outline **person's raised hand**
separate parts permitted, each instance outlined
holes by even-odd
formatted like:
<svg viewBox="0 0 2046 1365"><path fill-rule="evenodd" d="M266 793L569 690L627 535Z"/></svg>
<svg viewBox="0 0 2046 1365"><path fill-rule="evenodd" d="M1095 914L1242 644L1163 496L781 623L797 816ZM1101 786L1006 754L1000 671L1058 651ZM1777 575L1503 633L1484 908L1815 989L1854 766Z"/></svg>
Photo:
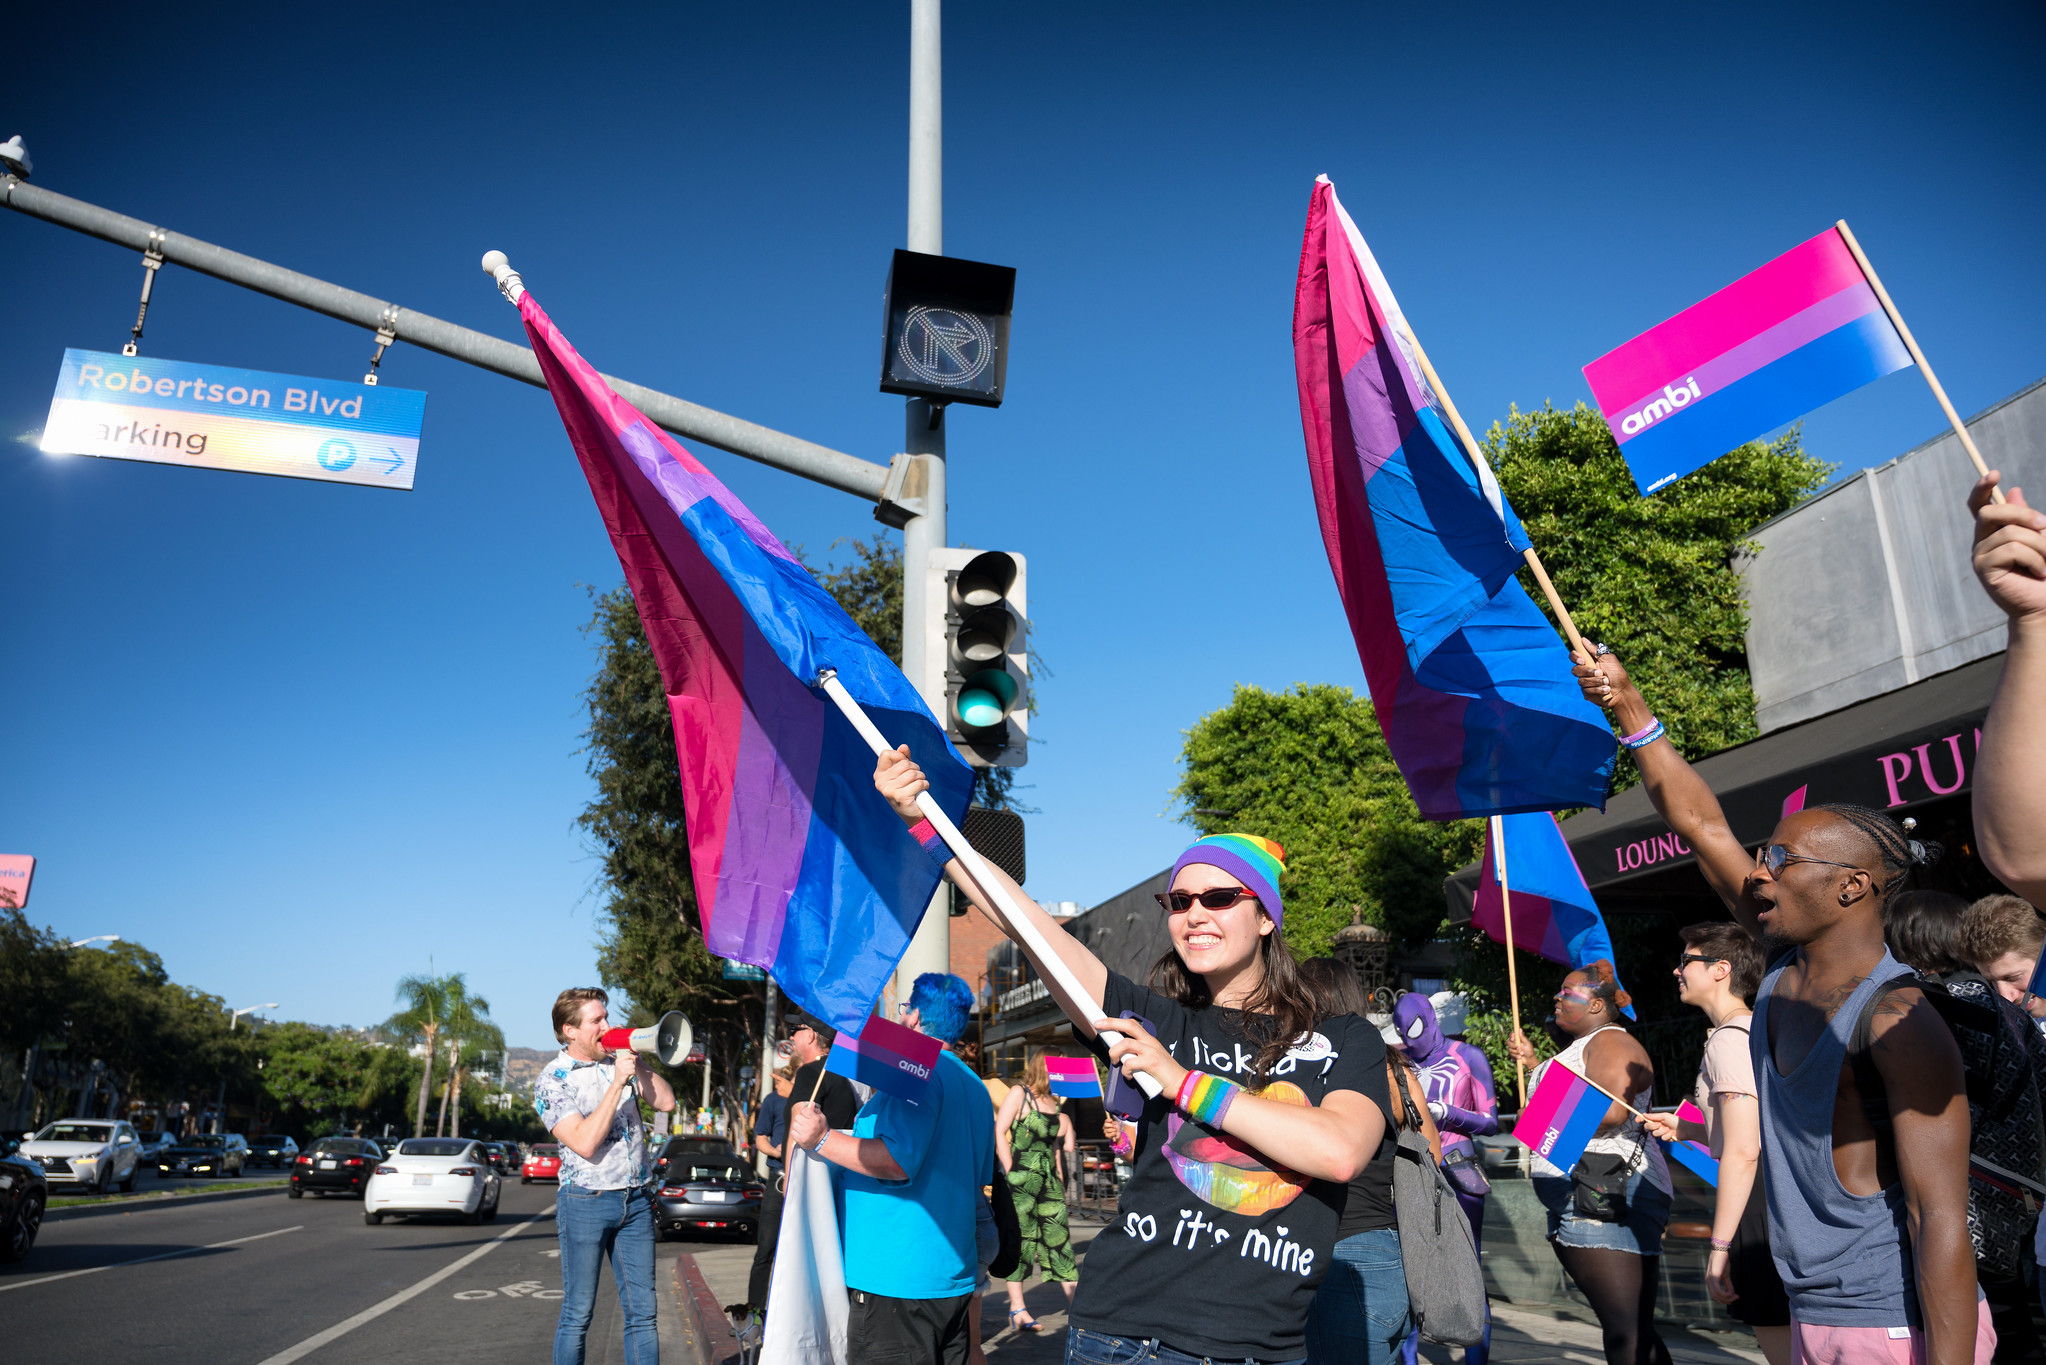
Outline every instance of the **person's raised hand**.
<svg viewBox="0 0 2046 1365"><path fill-rule="evenodd" d="M790 1107L786 1151L793 1146L812 1150L830 1131L828 1120L820 1106L805 1100Z"/></svg>
<svg viewBox="0 0 2046 1365"><path fill-rule="evenodd" d="M1991 600L2012 619L2046 620L2046 515L2028 506L2020 489L2009 489L2006 503L1996 504L1991 495L2001 476L1993 470L1977 482L1970 494L1969 507L1976 521L1971 565Z"/></svg>
<svg viewBox="0 0 2046 1365"><path fill-rule="evenodd" d="M1679 1139L1680 1121L1675 1113L1659 1112L1650 1112L1642 1115L1639 1121L1642 1128L1653 1136L1665 1142L1673 1142Z"/></svg>
<svg viewBox="0 0 2046 1365"><path fill-rule="evenodd" d="M919 765L911 758L908 746L903 745L878 757L874 777L875 787L907 825L914 825L923 818L916 804L916 796L929 789L929 783Z"/></svg>
<svg viewBox="0 0 2046 1365"><path fill-rule="evenodd" d="M1593 647L1602 651L1589 663L1577 662L1572 670L1586 699L1596 705L1609 710L1615 707L1618 693L1631 686L1631 680L1617 656L1599 646Z"/></svg>
<svg viewBox="0 0 2046 1365"><path fill-rule="evenodd" d="M1540 1058L1533 1045L1522 1030L1515 1029L1508 1038L1506 1045L1509 1053L1520 1066L1530 1068L1538 1065Z"/></svg>
<svg viewBox="0 0 2046 1365"><path fill-rule="evenodd" d="M1133 1081L1138 1071L1149 1073L1167 1096L1174 1095L1188 1072L1142 1023L1136 1020L1103 1018L1092 1021L1092 1025L1108 1048L1110 1064L1119 1067L1126 1079Z"/></svg>

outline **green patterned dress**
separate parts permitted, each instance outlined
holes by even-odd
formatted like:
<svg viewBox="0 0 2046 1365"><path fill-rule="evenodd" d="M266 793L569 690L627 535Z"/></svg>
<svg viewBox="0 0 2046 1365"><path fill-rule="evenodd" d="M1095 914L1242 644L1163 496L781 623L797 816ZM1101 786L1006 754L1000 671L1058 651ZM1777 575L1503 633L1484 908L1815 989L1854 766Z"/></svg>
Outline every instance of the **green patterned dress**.
<svg viewBox="0 0 2046 1365"><path fill-rule="evenodd" d="M1040 1112L1033 1098L1026 1097L1024 1108L1011 1130L1012 1168L1008 1175L1021 1233L1021 1255L1015 1271L1006 1278L1020 1283L1028 1278L1034 1266L1044 1279L1056 1282L1077 1281L1077 1270L1068 1228L1064 1186L1057 1175L1056 1156L1059 1146L1059 1115Z"/></svg>

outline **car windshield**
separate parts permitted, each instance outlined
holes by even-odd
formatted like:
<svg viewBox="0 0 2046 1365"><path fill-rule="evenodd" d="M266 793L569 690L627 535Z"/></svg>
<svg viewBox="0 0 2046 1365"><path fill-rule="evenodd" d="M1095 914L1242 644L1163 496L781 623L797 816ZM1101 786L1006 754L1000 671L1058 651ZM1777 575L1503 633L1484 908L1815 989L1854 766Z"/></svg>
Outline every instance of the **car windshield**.
<svg viewBox="0 0 2046 1365"><path fill-rule="evenodd" d="M45 1126L36 1136L37 1140L71 1142L109 1142L113 1135L112 1126L108 1124L57 1122Z"/></svg>
<svg viewBox="0 0 2046 1365"><path fill-rule="evenodd" d="M455 1157L465 1154L471 1144L468 1140L452 1139L412 1139L400 1143L396 1153L401 1156Z"/></svg>
<svg viewBox="0 0 2046 1365"><path fill-rule="evenodd" d="M267 1147L281 1147L291 1140L283 1135L265 1135L254 1139L254 1144Z"/></svg>
<svg viewBox="0 0 2046 1365"><path fill-rule="evenodd" d="M206 1148L225 1148L227 1138L223 1135L211 1134L196 1136L187 1140L183 1145L191 1147Z"/></svg>
<svg viewBox="0 0 2046 1365"><path fill-rule="evenodd" d="M549 1144L535 1144L531 1150L531 1156L538 1158L555 1158L559 1156L561 1150L557 1145Z"/></svg>
<svg viewBox="0 0 2046 1365"><path fill-rule="evenodd" d="M326 1139L316 1143L314 1151L331 1154L357 1154L365 1150L365 1144L355 1139Z"/></svg>

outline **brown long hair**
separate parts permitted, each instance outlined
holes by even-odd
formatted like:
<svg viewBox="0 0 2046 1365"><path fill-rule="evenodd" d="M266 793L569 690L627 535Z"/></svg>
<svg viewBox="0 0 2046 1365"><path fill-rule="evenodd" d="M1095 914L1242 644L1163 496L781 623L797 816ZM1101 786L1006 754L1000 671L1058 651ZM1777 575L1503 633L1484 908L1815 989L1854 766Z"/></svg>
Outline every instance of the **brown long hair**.
<svg viewBox="0 0 2046 1365"><path fill-rule="evenodd" d="M1280 929L1261 937L1258 950L1263 980L1241 1007L1241 1023L1244 1033L1258 1048L1253 1064L1254 1080L1261 1084L1299 1038L1311 1033L1325 1016L1309 983L1302 975L1300 965L1283 942ZM1188 970L1175 949L1169 951L1154 963L1149 974L1150 988L1191 1009L1206 1009L1214 1003L1205 978Z"/></svg>

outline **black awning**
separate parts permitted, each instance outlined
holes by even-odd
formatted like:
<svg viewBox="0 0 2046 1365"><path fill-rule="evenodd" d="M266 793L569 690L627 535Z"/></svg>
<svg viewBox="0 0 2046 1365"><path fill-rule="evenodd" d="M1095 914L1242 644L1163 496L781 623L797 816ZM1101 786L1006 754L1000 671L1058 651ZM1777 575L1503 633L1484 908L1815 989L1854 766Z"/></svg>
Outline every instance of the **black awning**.
<svg viewBox="0 0 2046 1365"><path fill-rule="evenodd" d="M1696 763L1697 770L1719 798L1733 832L1747 845L1759 845L1774 828L1788 802L1802 792L1801 805L1848 802L1898 813L1969 790L1981 726L2002 669L2001 653L1722 751ZM1600 894L1633 892L1635 882L1695 863L1695 858L1655 812L1642 786L1615 796L1604 813L1586 812L1562 822L1562 829L1589 887ZM1444 882L1451 922L1468 922L1480 867L1473 862Z"/></svg>

